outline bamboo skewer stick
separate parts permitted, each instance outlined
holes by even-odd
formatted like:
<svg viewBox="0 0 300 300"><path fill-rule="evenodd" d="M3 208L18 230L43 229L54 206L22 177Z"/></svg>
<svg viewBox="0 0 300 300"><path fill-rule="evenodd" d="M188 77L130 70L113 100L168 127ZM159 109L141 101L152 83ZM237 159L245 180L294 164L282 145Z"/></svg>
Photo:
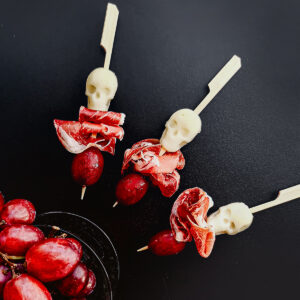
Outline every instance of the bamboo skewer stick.
<svg viewBox="0 0 300 300"><path fill-rule="evenodd" d="M105 51L104 69L109 69L112 53L114 42L117 25L119 13L117 6L111 3L108 3L107 6L105 19L102 34L100 45ZM81 200L83 200L86 190L87 186L82 186L81 196ZM97 136L96 132L91 135L94 138L98 137ZM90 108L89 106L88 104L88 108Z"/></svg>
<svg viewBox="0 0 300 300"><path fill-rule="evenodd" d="M206 96L201 102L195 109L194 111L198 114L200 114L206 107L222 89L236 73L241 67L241 58L236 55L234 55L218 73L209 83L208 85L209 89L209 93Z"/></svg>
<svg viewBox="0 0 300 300"><path fill-rule="evenodd" d="M300 198L300 184L297 185L280 191L279 190L278 196L275 200L264 203L250 208L251 213L255 213L263 210L268 209L275 206L280 205L287 202Z"/></svg>

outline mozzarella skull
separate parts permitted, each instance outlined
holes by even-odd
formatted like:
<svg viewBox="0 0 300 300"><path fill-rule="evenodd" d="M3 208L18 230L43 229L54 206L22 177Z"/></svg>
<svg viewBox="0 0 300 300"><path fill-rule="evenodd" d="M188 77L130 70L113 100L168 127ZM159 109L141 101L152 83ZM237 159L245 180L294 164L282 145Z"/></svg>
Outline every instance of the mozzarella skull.
<svg viewBox="0 0 300 300"><path fill-rule="evenodd" d="M108 111L111 101L114 97L117 90L118 84L117 78L115 74L111 71L107 69L101 68L97 68L91 72L88 77L86 83L86 93L85 93L88 98L88 108L95 110Z"/></svg>
<svg viewBox="0 0 300 300"><path fill-rule="evenodd" d="M237 203L232 203L222 207L208 217L208 223L214 230L216 235L225 234L234 235L247 229L251 224L253 220L253 215L250 210L248 206L240 202L235 202Z"/></svg>
<svg viewBox="0 0 300 300"><path fill-rule="evenodd" d="M192 141L195 137L201 130L201 120L199 116L193 110L189 109L182 109L175 112L166 123L164 132L160 140L161 145L169 152L175 152L188 143Z"/></svg>

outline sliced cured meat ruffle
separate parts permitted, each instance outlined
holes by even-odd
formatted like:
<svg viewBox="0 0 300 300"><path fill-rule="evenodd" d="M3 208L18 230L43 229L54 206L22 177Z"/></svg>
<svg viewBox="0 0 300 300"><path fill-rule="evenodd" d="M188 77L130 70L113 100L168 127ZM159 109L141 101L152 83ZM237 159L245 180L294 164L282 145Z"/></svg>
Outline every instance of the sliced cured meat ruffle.
<svg viewBox="0 0 300 300"><path fill-rule="evenodd" d="M104 137L100 136L94 137L89 133L88 134L85 127L84 131L83 128L82 123L75 121L70 121L54 120L54 125L56 129L57 135L60 141L66 150L72 153L76 154L80 153L84 151L90 147L97 147L99 150L108 152L112 154L115 152L116 138L114 137L108 139Z"/></svg>
<svg viewBox="0 0 300 300"><path fill-rule="evenodd" d="M86 108L83 106L80 107L79 115L79 119L80 123L85 121L100 124L98 123L103 123L109 125L113 125L117 126L122 125L124 124L125 116L125 114L108 111L99 111Z"/></svg>
<svg viewBox="0 0 300 300"><path fill-rule="evenodd" d="M185 160L180 150L174 153L168 152L161 156L159 156L161 146L158 139L146 139L134 144L131 149L125 151L123 163L121 172L123 172L131 166L133 167L134 171L147 175L155 185L159 187L163 195L170 198L178 189L180 181L180 174L175 170L182 170L185 164Z"/></svg>
<svg viewBox="0 0 300 300"><path fill-rule="evenodd" d="M184 191L177 199L174 203L171 213L170 219L170 223L175 239L179 242L186 242L194 240L198 251L201 256L205 258L209 256L213 248L215 237L214 231L207 225L207 213L209 208L213 206L213 202L210 196L206 192L199 188L195 187Z"/></svg>
<svg viewBox="0 0 300 300"><path fill-rule="evenodd" d="M122 140L124 133L123 127L118 126L124 123L125 115L121 113L96 111L81 107L79 114L79 121L72 121L54 120L54 124L58 137L60 141L67 151L76 154L80 153L91 147L97 147L99 150L108 152L111 154L115 154L116 139Z"/></svg>

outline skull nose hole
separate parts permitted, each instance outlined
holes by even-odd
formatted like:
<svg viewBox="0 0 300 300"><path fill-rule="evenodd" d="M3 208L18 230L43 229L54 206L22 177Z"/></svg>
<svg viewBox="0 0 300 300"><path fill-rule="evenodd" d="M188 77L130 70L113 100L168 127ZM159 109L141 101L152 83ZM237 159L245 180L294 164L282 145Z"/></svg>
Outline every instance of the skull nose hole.
<svg viewBox="0 0 300 300"><path fill-rule="evenodd" d="M234 230L235 229L235 225L232 221L230 224L230 229Z"/></svg>
<svg viewBox="0 0 300 300"><path fill-rule="evenodd" d="M177 126L177 122L175 120L171 120L169 125L171 128L175 128Z"/></svg>
<svg viewBox="0 0 300 300"><path fill-rule="evenodd" d="M178 130L175 130L174 135L176 136L178 134Z"/></svg>
<svg viewBox="0 0 300 300"><path fill-rule="evenodd" d="M100 93L98 91L96 94L97 99L98 98L100 98Z"/></svg>
<svg viewBox="0 0 300 300"><path fill-rule="evenodd" d="M88 86L88 90L90 93L94 93L96 91L96 87L94 85L90 85Z"/></svg>

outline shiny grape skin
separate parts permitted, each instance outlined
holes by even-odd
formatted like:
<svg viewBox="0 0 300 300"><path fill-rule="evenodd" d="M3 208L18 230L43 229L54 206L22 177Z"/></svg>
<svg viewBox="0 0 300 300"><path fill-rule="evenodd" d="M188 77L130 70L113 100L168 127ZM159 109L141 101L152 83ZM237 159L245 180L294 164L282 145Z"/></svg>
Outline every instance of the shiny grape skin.
<svg viewBox="0 0 300 300"><path fill-rule="evenodd" d="M59 238L49 238L31 247L26 254L27 272L37 278L43 282L49 282L59 280L64 278L73 272L80 260L81 256L78 250L74 245L73 242L67 239Z"/></svg>
<svg viewBox="0 0 300 300"><path fill-rule="evenodd" d="M142 175L134 173L132 173L123 177L118 183L116 189L116 197L118 202L124 205L132 205L136 203L142 199L148 190L149 184L148 182Z"/></svg>
<svg viewBox="0 0 300 300"><path fill-rule="evenodd" d="M74 181L83 186L87 186L95 184L100 178L102 174L104 165L104 159L100 150L94 147L90 147L85 151L74 156L71 171Z"/></svg>
<svg viewBox="0 0 300 300"><path fill-rule="evenodd" d="M168 230L164 230L158 233L151 238L149 243L148 245L152 252L156 255L161 256L165 256L177 254L182 251L185 247L185 243L176 241L173 234L171 230L170 229Z"/></svg>
<svg viewBox="0 0 300 300"><path fill-rule="evenodd" d="M94 290L96 286L96 277L93 271L89 269L88 270L88 280L85 287L83 289L77 296L78 297L85 297L91 294Z"/></svg>
<svg viewBox="0 0 300 300"><path fill-rule="evenodd" d="M0 251L9 255L20 256L24 256L29 248L40 241L44 240L44 235L42 231L38 228L34 226L30 225L24 225L19 224L10 226L4 228L0 234Z"/></svg>
<svg viewBox="0 0 300 300"><path fill-rule="evenodd" d="M0 216L1 220L6 222L5 223L8 225L19 224L27 224L29 225L33 223L35 219L36 213L36 212L35 208L32 203L27 200L23 199L15 199L6 203L4 206Z"/></svg>
<svg viewBox="0 0 300 300"><path fill-rule="evenodd" d="M79 293L84 288L87 283L89 277L87 276L89 275L87 267L82 263L80 262L72 273L57 283L57 288L62 295L68 297L76 297Z"/></svg>
<svg viewBox="0 0 300 300"><path fill-rule="evenodd" d="M27 274L23 274L7 282L4 288L3 297L4 300L32 300L36 299L41 300L52 300L51 294L43 284L38 280L31 276Z"/></svg>

